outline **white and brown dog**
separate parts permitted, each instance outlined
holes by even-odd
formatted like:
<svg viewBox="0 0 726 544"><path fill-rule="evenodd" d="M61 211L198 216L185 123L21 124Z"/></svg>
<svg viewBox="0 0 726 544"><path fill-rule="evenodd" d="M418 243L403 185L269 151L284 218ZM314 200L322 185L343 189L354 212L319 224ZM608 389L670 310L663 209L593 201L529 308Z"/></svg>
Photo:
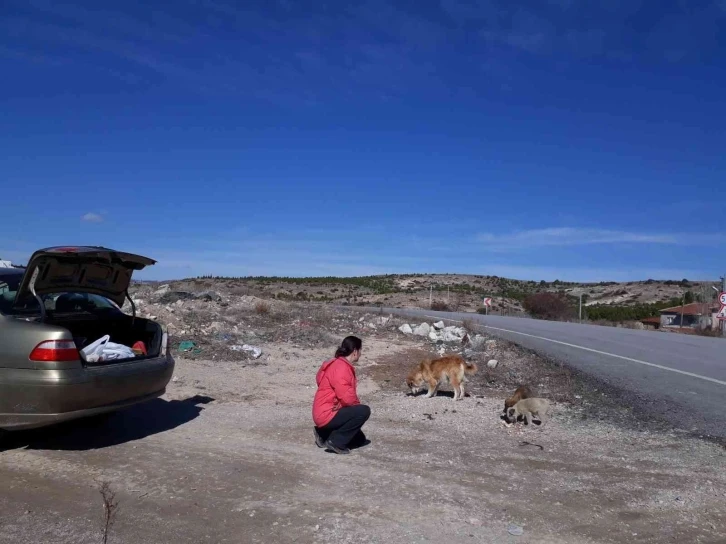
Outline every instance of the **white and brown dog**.
<svg viewBox="0 0 726 544"><path fill-rule="evenodd" d="M540 422L540 428L545 424L545 419L551 411L551 406L549 400L542 398L528 398L519 401L515 404L507 409L507 416L512 422L516 422L517 418L521 415L524 419L527 425L532 425L532 416L537 416Z"/></svg>

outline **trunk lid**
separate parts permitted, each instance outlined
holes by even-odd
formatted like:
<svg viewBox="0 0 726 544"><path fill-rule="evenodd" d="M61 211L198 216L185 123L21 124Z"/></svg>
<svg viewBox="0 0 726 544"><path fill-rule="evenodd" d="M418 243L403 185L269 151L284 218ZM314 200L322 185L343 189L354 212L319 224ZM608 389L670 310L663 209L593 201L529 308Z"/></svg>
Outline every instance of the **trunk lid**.
<svg viewBox="0 0 726 544"><path fill-rule="evenodd" d="M33 289L38 296L60 292L68 292L91 293L106 297L120 307L123 303L130 283L133 272L155 264L154 259L101 247L74 246L72 247L53 247L36 251L28 262L25 274L19 286L15 299L15 303L33 296Z"/></svg>

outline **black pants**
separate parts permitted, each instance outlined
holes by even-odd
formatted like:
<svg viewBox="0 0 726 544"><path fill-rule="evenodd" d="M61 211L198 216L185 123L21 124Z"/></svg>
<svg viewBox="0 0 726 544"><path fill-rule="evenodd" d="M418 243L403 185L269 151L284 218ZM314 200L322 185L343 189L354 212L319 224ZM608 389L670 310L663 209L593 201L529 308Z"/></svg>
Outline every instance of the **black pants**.
<svg viewBox="0 0 726 544"><path fill-rule="evenodd" d="M315 427L318 433L324 441L329 440L335 446L339 448L354 447L361 445L366 439L361 429L371 415L371 409L366 405L356 405L340 408L332 420L326 425L322 427Z"/></svg>

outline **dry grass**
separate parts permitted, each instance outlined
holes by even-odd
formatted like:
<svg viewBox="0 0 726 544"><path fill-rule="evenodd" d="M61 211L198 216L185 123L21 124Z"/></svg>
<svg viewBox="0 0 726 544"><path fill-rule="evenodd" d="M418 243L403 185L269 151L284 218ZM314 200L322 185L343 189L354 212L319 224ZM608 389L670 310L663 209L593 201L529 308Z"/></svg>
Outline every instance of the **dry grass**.
<svg viewBox="0 0 726 544"><path fill-rule="evenodd" d="M254 310L256 314L261 315L269 315L271 310L271 308L269 304L263 301L260 301L255 305Z"/></svg>
<svg viewBox="0 0 726 544"><path fill-rule="evenodd" d="M233 287L229 289L229 294L233 296L238 296L238 297L251 295L252 291L253 290L249 287L244 286L240 287Z"/></svg>
<svg viewBox="0 0 726 544"><path fill-rule="evenodd" d="M482 332L480 325L478 322L472 319L465 319L462 324L463 328L470 332L475 333L481 334Z"/></svg>
<svg viewBox="0 0 726 544"><path fill-rule="evenodd" d="M624 328L636 330L645 330L645 326L639 321L623 321L621 324L623 329Z"/></svg>
<svg viewBox="0 0 726 544"><path fill-rule="evenodd" d="M699 336L714 337L721 337L722 335L721 331L717 328L704 328L700 329L696 328L694 334Z"/></svg>

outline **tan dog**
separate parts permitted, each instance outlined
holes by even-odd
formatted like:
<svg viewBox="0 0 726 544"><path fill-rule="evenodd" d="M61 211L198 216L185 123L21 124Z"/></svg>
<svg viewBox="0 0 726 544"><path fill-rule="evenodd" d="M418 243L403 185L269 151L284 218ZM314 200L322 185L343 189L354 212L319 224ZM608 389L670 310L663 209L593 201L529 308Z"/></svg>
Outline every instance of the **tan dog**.
<svg viewBox="0 0 726 544"><path fill-rule="evenodd" d="M467 363L461 356L454 355L423 361L409 373L406 382L412 393L416 394L421 391L427 386L426 398L430 398L436 395L439 386L445 381L451 384L454 389L454 400L461 400L465 397L464 384L467 375L472 375L477 372L477 366L473 363Z"/></svg>
<svg viewBox="0 0 726 544"><path fill-rule="evenodd" d="M527 425L531 425L533 415L537 416L541 424L540 426L543 426L545 422L545 418L550 411L550 404L548 400L543 398L529 398L527 399L521 400L507 410L507 416L511 421L515 421L519 415L523 416Z"/></svg>

